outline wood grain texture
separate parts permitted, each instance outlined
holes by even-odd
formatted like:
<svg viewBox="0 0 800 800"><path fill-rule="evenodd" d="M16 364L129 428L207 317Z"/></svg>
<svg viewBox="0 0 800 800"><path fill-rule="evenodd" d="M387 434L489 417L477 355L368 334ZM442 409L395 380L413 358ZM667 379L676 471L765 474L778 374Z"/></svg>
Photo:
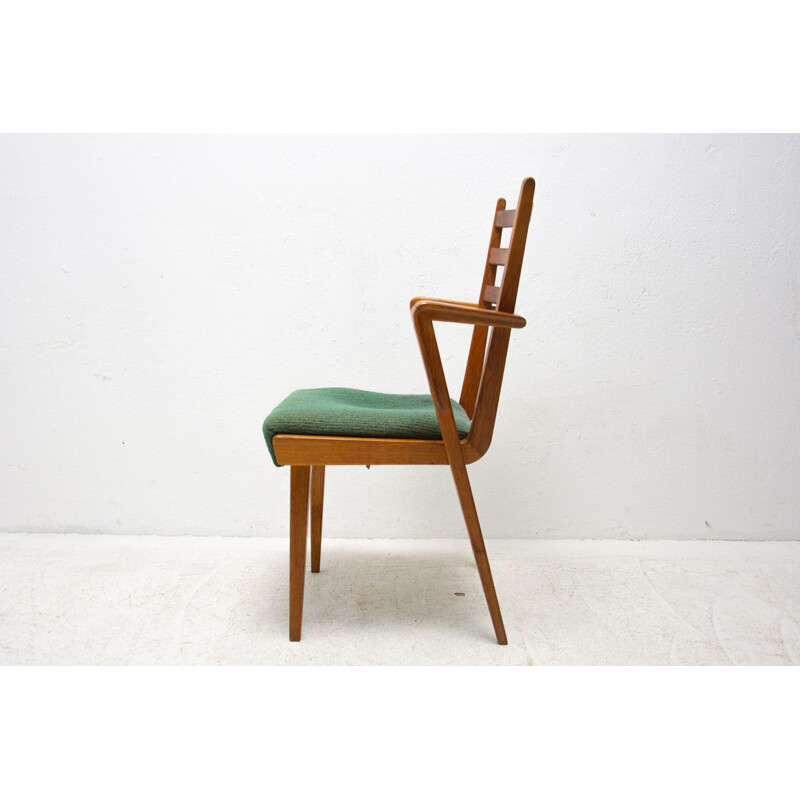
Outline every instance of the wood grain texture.
<svg viewBox="0 0 800 800"><path fill-rule="evenodd" d="M454 322L506 328L523 328L526 324L526 320L522 317L515 314L453 302L429 300L421 300L412 307L412 315L417 316L423 316L433 321Z"/></svg>
<svg viewBox="0 0 800 800"><path fill-rule="evenodd" d="M310 468L306 466L292 466L290 478L290 560L289 601L289 615L290 641L300 641L301 635L307 540L307 530L309 494L309 480Z"/></svg>
<svg viewBox="0 0 800 800"><path fill-rule="evenodd" d="M311 573L320 573L322 527L325 474L325 465L314 465L311 469L310 502L310 531L311 553Z"/></svg>
<svg viewBox="0 0 800 800"><path fill-rule="evenodd" d="M431 318L419 310L425 305L421 303L415 306L413 316L419 344L440 426L444 443L481 581L498 643L507 645L507 639L486 552L481 530L461 449L437 342Z"/></svg>
<svg viewBox="0 0 800 800"><path fill-rule="evenodd" d="M497 266L506 265L509 257L509 248L504 248L495 247L491 248L489 258L490 264Z"/></svg>
<svg viewBox="0 0 800 800"><path fill-rule="evenodd" d="M527 238L535 188L535 182L532 178L528 178L523 181L520 191L517 207L515 224L511 232L508 249L508 256L503 276L501 298L498 310L510 313L514 311Z"/></svg>
<svg viewBox="0 0 800 800"><path fill-rule="evenodd" d="M473 418L478 391L483 370L486 344L488 335L488 327L476 325L473 331L459 403L464 409L469 417ZM496 205L494 221L491 231L479 297L479 306L488 307L484 299L485 286L494 286L496 278L496 266L490 263L490 255L493 249L500 246L502 234L502 229L496 225L497 216L505 212L506 202L505 198L498 198Z"/></svg>
<svg viewBox="0 0 800 800"><path fill-rule="evenodd" d="M434 440L348 437L287 435L280 434L273 437L273 444L277 459L281 465L290 465L318 463L329 465L368 465L414 464L421 465L448 464L448 459L442 440ZM461 444L466 463L473 463L479 456L465 439Z"/></svg>
<svg viewBox="0 0 800 800"><path fill-rule="evenodd" d="M494 224L496 228L512 228L515 222L516 212L515 210L499 210L496 212Z"/></svg>
<svg viewBox="0 0 800 800"><path fill-rule="evenodd" d="M510 336L507 328L496 327L491 331L479 383L468 441L482 456L486 453L491 442L495 423ZM500 313L514 313L515 306L535 188L535 181L528 177L522 184L518 201L515 222L509 243L509 259L504 271L498 308Z"/></svg>
<svg viewBox="0 0 800 800"><path fill-rule="evenodd" d="M485 286L482 300L486 303L497 305L500 295L500 287L494 286Z"/></svg>
<svg viewBox="0 0 800 800"><path fill-rule="evenodd" d="M485 306L481 303L476 303L464 301L456 301L451 299L424 297L414 297L409 304L409 308L413 309L414 305L421 301L431 301L445 303L456 304L462 306L466 306L478 308L484 308Z"/></svg>

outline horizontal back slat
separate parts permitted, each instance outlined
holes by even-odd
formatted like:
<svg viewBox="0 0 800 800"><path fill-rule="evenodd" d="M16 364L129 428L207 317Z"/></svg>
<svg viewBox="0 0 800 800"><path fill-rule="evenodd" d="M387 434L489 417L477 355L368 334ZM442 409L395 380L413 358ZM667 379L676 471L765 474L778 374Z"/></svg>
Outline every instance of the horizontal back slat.
<svg viewBox="0 0 800 800"><path fill-rule="evenodd" d="M489 255L489 263L492 265L506 265L508 257L509 249L505 248L491 247Z"/></svg>
<svg viewBox="0 0 800 800"><path fill-rule="evenodd" d="M496 305L499 301L500 295L500 287L488 285L484 287L483 297L483 301L486 302L492 303Z"/></svg>
<svg viewBox="0 0 800 800"><path fill-rule="evenodd" d="M516 216L516 210L502 210L496 212L494 226L500 228L509 228L513 226Z"/></svg>

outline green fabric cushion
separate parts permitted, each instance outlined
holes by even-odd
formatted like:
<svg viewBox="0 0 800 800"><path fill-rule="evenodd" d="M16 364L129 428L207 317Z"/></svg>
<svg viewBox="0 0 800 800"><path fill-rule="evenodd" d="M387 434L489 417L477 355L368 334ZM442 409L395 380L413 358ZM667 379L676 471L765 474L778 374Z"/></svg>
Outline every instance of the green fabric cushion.
<svg viewBox="0 0 800 800"><path fill-rule="evenodd" d="M442 439L431 395L403 395L378 393L344 388L299 389L284 399L265 419L262 429L271 456L277 466L271 438L277 434L292 434L385 438ZM456 424L460 437L466 437L470 428L470 420L463 408L451 399Z"/></svg>

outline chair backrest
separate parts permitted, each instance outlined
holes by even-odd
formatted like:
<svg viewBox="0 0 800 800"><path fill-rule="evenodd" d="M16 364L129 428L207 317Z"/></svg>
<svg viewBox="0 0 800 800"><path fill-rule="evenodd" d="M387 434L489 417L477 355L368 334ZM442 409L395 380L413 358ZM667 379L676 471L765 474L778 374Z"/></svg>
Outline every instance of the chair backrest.
<svg viewBox="0 0 800 800"><path fill-rule="evenodd" d="M536 182L530 177L523 180L516 210L506 210L506 201L501 197L497 202L480 294L478 302L484 307L510 313L514 312ZM486 326L475 325L473 333L461 395L460 403L472 420L468 441L482 456L491 442L510 335L509 328L493 328L490 335ZM507 247L501 247L503 229L511 228ZM497 281L497 267L503 267L501 278Z"/></svg>

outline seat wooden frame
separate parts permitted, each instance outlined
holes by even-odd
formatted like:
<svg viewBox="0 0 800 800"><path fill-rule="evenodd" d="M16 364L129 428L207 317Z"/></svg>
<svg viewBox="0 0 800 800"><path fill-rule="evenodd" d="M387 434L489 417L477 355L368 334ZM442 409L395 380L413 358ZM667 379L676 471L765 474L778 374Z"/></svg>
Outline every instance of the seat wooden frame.
<svg viewBox="0 0 800 800"><path fill-rule="evenodd" d="M290 487L290 641L300 641L301 632L310 500L311 572L320 572L325 465L420 464L446 464L450 466L498 644L508 644L466 467L486 454L492 439L511 329L525 327L526 320L514 312L535 187L533 178L526 178L522 184L516 210L506 210L506 200L498 199L478 303L470 303L417 297L409 305L442 437L436 440L373 438L278 434L272 438L277 463L291 466ZM459 439L434 329L433 322L448 322L474 325L473 333L459 402L472 420L468 436ZM512 229L507 248L500 248L503 228ZM496 285L498 265L504 267L501 283Z"/></svg>

